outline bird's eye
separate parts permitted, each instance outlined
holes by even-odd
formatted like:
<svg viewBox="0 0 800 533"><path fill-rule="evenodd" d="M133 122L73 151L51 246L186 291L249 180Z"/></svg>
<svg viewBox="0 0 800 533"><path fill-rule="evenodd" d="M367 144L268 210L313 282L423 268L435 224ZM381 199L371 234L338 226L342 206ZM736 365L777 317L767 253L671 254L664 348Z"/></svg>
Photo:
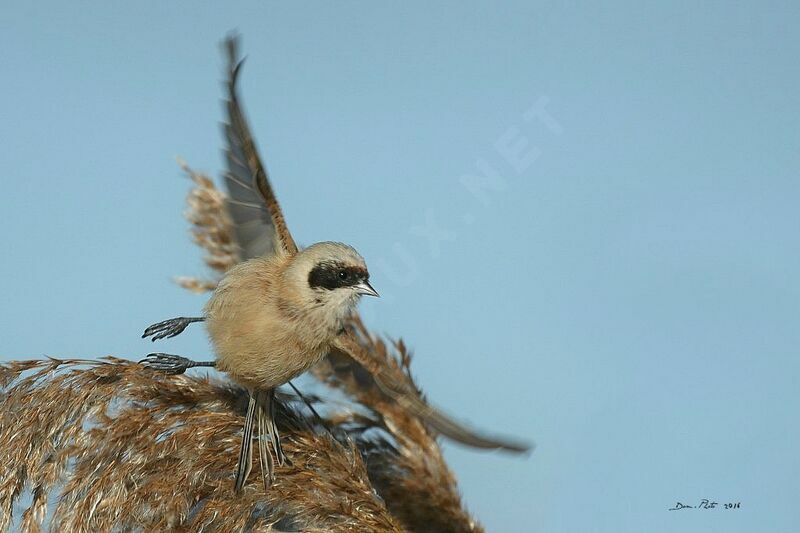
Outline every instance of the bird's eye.
<svg viewBox="0 0 800 533"><path fill-rule="evenodd" d="M347 280L349 277L349 273L345 270L340 270L338 274L339 279L343 280Z"/></svg>

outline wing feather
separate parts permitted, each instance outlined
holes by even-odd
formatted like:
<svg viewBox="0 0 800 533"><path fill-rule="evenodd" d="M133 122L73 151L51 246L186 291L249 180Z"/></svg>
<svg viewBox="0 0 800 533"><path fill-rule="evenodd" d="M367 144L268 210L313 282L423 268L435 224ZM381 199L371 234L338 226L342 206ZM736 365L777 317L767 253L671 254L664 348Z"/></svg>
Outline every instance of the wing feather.
<svg viewBox="0 0 800 533"><path fill-rule="evenodd" d="M234 224L237 241L240 247L243 260L270 254L295 254L298 248L287 227L282 211L269 181L268 175L259 155L238 98L236 84L243 62L238 55L238 38L230 35L225 42L228 58L228 72L226 109L228 122L223 126L226 143L225 157L227 165L224 181L228 194L227 206Z"/></svg>

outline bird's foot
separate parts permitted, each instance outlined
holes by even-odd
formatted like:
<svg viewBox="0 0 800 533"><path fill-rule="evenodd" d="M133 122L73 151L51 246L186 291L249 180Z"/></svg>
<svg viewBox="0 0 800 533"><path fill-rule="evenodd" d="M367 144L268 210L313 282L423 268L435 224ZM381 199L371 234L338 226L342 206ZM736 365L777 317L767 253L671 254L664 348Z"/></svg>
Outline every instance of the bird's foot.
<svg viewBox="0 0 800 533"><path fill-rule="evenodd" d="M150 353L143 359L138 362L151 369L171 374L182 374L189 368L196 366L195 362L185 357L162 353Z"/></svg>
<svg viewBox="0 0 800 533"><path fill-rule="evenodd" d="M160 322L149 326L143 333L142 338L152 336L152 341L176 336L183 332L189 324L203 320L203 318L197 317L179 317Z"/></svg>

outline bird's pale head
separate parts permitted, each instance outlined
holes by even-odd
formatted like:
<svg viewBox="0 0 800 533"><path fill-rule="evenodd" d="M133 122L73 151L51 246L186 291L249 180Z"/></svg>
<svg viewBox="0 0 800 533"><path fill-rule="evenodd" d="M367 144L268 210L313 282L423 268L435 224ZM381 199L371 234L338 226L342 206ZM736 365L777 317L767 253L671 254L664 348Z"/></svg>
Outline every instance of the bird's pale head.
<svg viewBox="0 0 800 533"><path fill-rule="evenodd" d="M315 307L318 306L342 319L351 312L362 295L379 296L369 283L369 274L365 261L357 251L349 245L333 242L321 242L304 249L295 256L290 274L299 285L304 285L304 291Z"/></svg>

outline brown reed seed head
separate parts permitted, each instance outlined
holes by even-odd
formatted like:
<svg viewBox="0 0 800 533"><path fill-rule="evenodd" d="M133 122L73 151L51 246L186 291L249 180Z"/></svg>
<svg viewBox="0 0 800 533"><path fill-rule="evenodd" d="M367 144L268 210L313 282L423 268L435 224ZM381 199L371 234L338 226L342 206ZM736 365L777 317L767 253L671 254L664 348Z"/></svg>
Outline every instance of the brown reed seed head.
<svg viewBox="0 0 800 533"><path fill-rule="evenodd" d="M37 531L45 519L55 531L165 530L169 529L226 530L361 531L399 531L403 530L373 489L359 450L350 442L336 440L319 431L291 406L296 402L290 397L278 417L284 445L293 465L279 467L275 483L265 495L256 465L249 484L241 495L233 495L232 482L243 420L244 392L208 377L168 376L147 370L132 362L109 358L99 361L51 360L7 363L0 368L0 379L4 385L0 418L0 447L4 460L0 466L0 530L7 530L12 522L12 510L26 487L33 495L19 522L22 530Z"/></svg>
<svg viewBox="0 0 800 533"><path fill-rule="evenodd" d="M415 417L396 403L386 398L372 379L368 372L351 359L336 359L332 355L312 370L318 379L345 392L359 409L338 413L336 422L341 426L350 428L366 461L371 481L391 511L409 531L443 532L450 531L483 531L482 527L463 507L455 478L445 461L435 436ZM402 340L393 343L391 352L383 341L369 333L359 317L354 317L353 326L361 347L375 363L390 371L392 381L406 384L419 391L410 372L411 356Z"/></svg>
<svg viewBox="0 0 800 533"><path fill-rule="evenodd" d="M216 278L212 280L183 276L175 278L176 283L191 291L199 293L213 291L217 284L219 277L232 267L241 261L238 245L236 241L232 222L226 207L226 195L216 187L210 178L193 170L183 161L178 162L194 184L187 197L187 208L183 214L191 225L192 240L204 250L203 260L216 274Z"/></svg>

